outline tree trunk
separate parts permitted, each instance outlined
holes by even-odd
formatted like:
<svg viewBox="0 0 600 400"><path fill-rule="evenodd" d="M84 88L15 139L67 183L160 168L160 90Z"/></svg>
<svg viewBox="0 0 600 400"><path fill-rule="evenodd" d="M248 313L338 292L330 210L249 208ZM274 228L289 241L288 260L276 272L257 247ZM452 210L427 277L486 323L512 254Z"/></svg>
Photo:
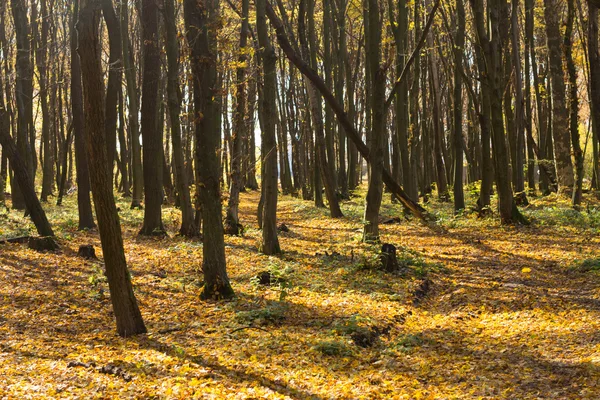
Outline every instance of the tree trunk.
<svg viewBox="0 0 600 400"><path fill-rule="evenodd" d="M567 0L568 8L566 26L564 37L563 46L566 61L568 76L568 97L569 119L569 128L575 161L575 184L572 195L572 203L575 208L580 206L582 199L582 187L584 167L583 151L580 144L580 140L578 119L579 105L578 101L577 74L572 52L572 38L575 15L575 7L574 0Z"/></svg>
<svg viewBox="0 0 600 400"><path fill-rule="evenodd" d="M544 13L546 24L547 43L549 59L550 78L552 93L552 135L554 146L554 152L557 172L558 190L571 196L574 184L573 165L571 159L571 151L569 137L568 119L569 115L566 102L565 86L561 52L560 21L562 3L557 0L544 0Z"/></svg>
<svg viewBox="0 0 600 400"><path fill-rule="evenodd" d="M82 0L77 28L79 33L79 51L83 81L85 112L85 128L90 137L87 146L87 156L92 167L90 176L100 235L111 299L119 335L124 337L147 332L133 291L130 275L126 263L119 219L113 195L111 182L107 166L109 161L107 156L104 105L104 95L98 31L101 4L99 0Z"/></svg>
<svg viewBox="0 0 600 400"><path fill-rule="evenodd" d="M189 186L189 178L184 163L183 146L181 138L180 110L181 98L179 83L179 45L177 36L176 15L174 0L165 0L164 2L166 33L166 47L168 70L168 78L167 86L170 121L175 177L175 182L180 200L180 205L182 212L182 220L179 232L182 236L191 237L199 235L199 228L195 223L193 206L192 205Z"/></svg>
<svg viewBox="0 0 600 400"><path fill-rule="evenodd" d="M363 241L379 241L379 211L382 199L383 184L382 180L383 166L383 145L385 121L384 107L385 103L385 72L380 63L381 58L380 47L382 33L379 21L379 5L377 0L368 0L368 30L365 35L366 39L367 57L366 62L370 67L370 76L366 75L367 81L372 87L371 113L372 119L370 138L370 150L371 159L369 165L370 171L364 218Z"/></svg>
<svg viewBox="0 0 600 400"><path fill-rule="evenodd" d="M139 138L138 99L136 77L136 70L133 64L133 56L130 47L129 31L128 2L121 1L120 17L124 72L126 80L127 95L128 101L129 129L129 137L131 144L132 184L133 187L132 194L131 208L140 208L142 201L144 180L141 154L141 147Z"/></svg>
<svg viewBox="0 0 600 400"><path fill-rule="evenodd" d="M162 129L158 128L157 119L159 103L160 64L161 66L158 32L158 7L155 0L142 0L142 30L143 52L142 100L141 115L141 126L143 145L143 168L145 205L143 226L139 233L143 235L162 235L165 231L162 221L163 181L162 171L163 167L163 160Z"/></svg>
<svg viewBox="0 0 600 400"><path fill-rule="evenodd" d="M600 56L598 52L598 5L594 4L590 1L588 24L588 41L587 39L590 68L590 76L591 108L593 131L596 153L600 142ZM600 164L598 154L594 156L593 171L593 175L596 179L596 183L597 189L600 188L599 182L600 174Z"/></svg>
<svg viewBox="0 0 600 400"><path fill-rule="evenodd" d="M74 13L72 19L70 44L71 46L71 105L73 117L73 125L75 145L75 154L77 187L78 214L79 218L78 230L93 229L96 225L93 216L90 195L90 187L89 166L88 159L85 153L87 148L88 134L85 129L84 122L83 95L81 77L81 68L79 54L77 53L78 39L76 27L79 13L79 0L74 0Z"/></svg>
<svg viewBox="0 0 600 400"><path fill-rule="evenodd" d="M233 297L234 293L229 281L226 268L219 176L220 171L218 152L221 134L218 124L218 98L219 94L217 82L217 48L215 27L217 26L219 5L219 0L207 0L203 3L193 0L184 0L184 11L187 41L190 48L189 54L193 77L196 149L198 168L199 199L202 206L203 230L203 259L202 268L204 275L204 284L200 297L204 299L221 299Z"/></svg>
<svg viewBox="0 0 600 400"><path fill-rule="evenodd" d="M454 91L453 95L454 109L454 126L453 139L454 161L454 181L453 185L454 201L454 210L457 212L465 208L463 185L463 153L463 132L462 128L463 122L462 74L462 59L464 51L465 37L465 12L463 0L456 0L457 22L454 44L454 60L455 64L454 73Z"/></svg>
<svg viewBox="0 0 600 400"><path fill-rule="evenodd" d="M499 25L500 21L499 15L503 6L501 0L492 0L489 6L489 18L491 34L491 39L488 39L485 27L483 0L470 0L474 18L478 42L483 51L486 69L484 70L485 84L489 85L490 89L491 126L493 149L493 157L498 195L498 205L502 223L526 222L516 207L513 197L509 175L509 165L502 111L502 97L504 86L502 80L503 73L502 58L502 45L500 41Z"/></svg>
<svg viewBox="0 0 600 400"><path fill-rule="evenodd" d="M108 33L110 46L109 61L109 68L105 110L106 126L106 141L108 161L108 169L112 183L113 175L113 164L116 158L117 118L117 108L119 92L121 86L123 62L122 61L123 57L121 33L118 19L114 9L112 0L102 0L102 6L103 14Z"/></svg>
<svg viewBox="0 0 600 400"><path fill-rule="evenodd" d="M277 254L281 252L277 235L277 164L275 134L275 118L273 114L276 110L276 58L274 50L270 42L266 18L266 0L256 0L256 20L259 45L263 49L261 56L264 78L262 94L262 115L263 123L262 150L261 154L263 158L263 191L264 203L262 217L262 238L261 249L263 253L268 255Z"/></svg>
<svg viewBox="0 0 600 400"><path fill-rule="evenodd" d="M30 30L27 15L27 2L24 0L11 0L17 49L16 58L16 86L15 90L17 107L17 119L16 144L20 157L26 165L32 185L34 184L34 173L35 147L32 152L30 140L30 131L34 129L32 125L33 117L33 68L31 60ZM20 185L14 183L11 188L12 196L12 205L13 209L24 210L26 207L24 195L20 190Z"/></svg>
<svg viewBox="0 0 600 400"><path fill-rule="evenodd" d="M512 165L513 171L513 181L516 205L527 205L528 203L525 191L524 178L524 158L523 156L525 147L524 132L525 125L524 106L520 54L520 35L518 21L518 10L519 0L512 0L511 18L510 22L511 30L512 56L512 63L510 63L510 73L514 67L514 87L515 91L514 122L514 131L513 131L515 151L513 153Z"/></svg>
<svg viewBox="0 0 600 400"><path fill-rule="evenodd" d="M52 195L54 183L53 174L53 153L51 149L51 134L50 129L51 125L51 121L48 102L48 77L47 58L49 43L48 37L49 31L49 18L46 0L41 0L41 35L39 39L36 39L38 46L35 52L35 56L38 72L39 98L42 111L42 143L44 156L43 161L43 169L42 189L40 199L43 202L47 202L50 195ZM37 35L39 29L34 29L34 35ZM37 20L34 24L37 28Z"/></svg>

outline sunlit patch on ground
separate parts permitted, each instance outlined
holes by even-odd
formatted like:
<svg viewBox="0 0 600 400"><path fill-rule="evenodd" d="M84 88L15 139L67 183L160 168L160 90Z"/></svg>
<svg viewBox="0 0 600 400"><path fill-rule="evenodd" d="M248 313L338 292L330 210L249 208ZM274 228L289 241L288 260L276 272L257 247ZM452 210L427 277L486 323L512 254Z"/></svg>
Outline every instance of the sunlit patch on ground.
<svg viewBox="0 0 600 400"><path fill-rule="evenodd" d="M597 399L600 395L600 280L590 261L585 270L576 266L600 256L600 212L595 201L578 215L556 199L531 199L534 205L523 211L534 223L526 227L502 227L493 219L479 219L471 213L456 218L451 215L451 205L432 201L428 206L450 233L440 235L413 221L381 225L383 242L394 243L406 268L404 274L387 274L377 268L379 246L360 244L363 200L357 196L342 205L346 218L328 219L326 210L292 197L280 197L278 217L290 230L279 234L283 255L271 258L257 253L261 234L256 225L257 191L241 194L241 221L245 228L243 237L226 237L227 268L238 297L229 303L200 302L202 243L173 236L178 227L179 211L166 206L163 219L171 237L164 239L137 237L144 212L129 209L126 200L119 200L127 258L136 292L149 334L123 340L116 335L97 232L77 232L75 196L67 197L64 208L48 206L62 249L56 254L37 253L20 244L0 244L0 398L290 398L294 399L463 398ZM14 211L0 214L0 237L25 235L32 231L29 222ZM101 261L86 261L75 255L80 244L93 244ZM283 279L269 286L259 285L254 277L263 270ZM401 206L389 203L387 194L382 219L403 215ZM102 372L107 365L114 373Z"/></svg>

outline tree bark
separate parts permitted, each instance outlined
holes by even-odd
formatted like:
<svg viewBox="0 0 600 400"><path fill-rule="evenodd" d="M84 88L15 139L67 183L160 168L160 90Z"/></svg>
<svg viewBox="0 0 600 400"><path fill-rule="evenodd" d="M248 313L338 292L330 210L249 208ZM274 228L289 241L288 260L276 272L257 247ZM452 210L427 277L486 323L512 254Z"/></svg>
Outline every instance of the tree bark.
<svg viewBox="0 0 600 400"><path fill-rule="evenodd" d="M71 104L73 119L73 125L75 145L75 154L77 187L78 214L79 218L78 227L79 230L90 229L96 227L92 210L90 195L90 190L89 163L86 155L86 151L88 139L84 124L83 94L82 90L80 57L77 52L78 40L78 36L76 25L79 15L79 0L75 0L74 3L71 30Z"/></svg>
<svg viewBox="0 0 600 400"><path fill-rule="evenodd" d="M598 12L600 0L595 2L589 1L590 6L589 10L587 40L590 67L590 75L591 109L594 139L596 146L596 150L600 144L600 56L598 52ZM600 164L597 154L593 166L593 176L595 176L597 188L600 187L598 183L600 178Z"/></svg>
<svg viewBox="0 0 600 400"><path fill-rule="evenodd" d="M566 26L563 43L563 47L565 56L568 76L568 98L569 120L569 129L575 162L575 183L572 195L572 204L576 209L580 206L582 199L582 187L584 167L584 157L580 142L578 115L579 110L577 80L577 72L573 58L572 49L572 38L575 15L575 7L574 0L567 0L568 5Z"/></svg>
<svg viewBox="0 0 600 400"><path fill-rule="evenodd" d="M179 84L179 46L177 34L175 4L173 0L165 0L164 2L166 33L166 47L168 71L168 81L167 85L169 113L170 117L171 136L173 143L173 153L175 176L175 182L180 200L180 207L182 211L182 220L179 232L182 236L191 237L199 235L199 228L195 223L193 206L192 205L189 186L189 178L184 164L183 147L181 137L180 110L181 98Z"/></svg>
<svg viewBox="0 0 600 400"><path fill-rule="evenodd" d="M35 148L32 149L30 137L30 132L35 128L32 126L33 116L33 68L31 61L30 27L27 15L27 2L23 0L11 0L12 11L13 15L17 49L16 58L16 86L15 90L17 107L17 119L16 144L19 155L27 167L29 177L33 187L34 172ZM13 209L24 210L26 206L24 195L20 190L20 185L14 183L11 188L12 196L12 205Z"/></svg>
<svg viewBox="0 0 600 400"><path fill-rule="evenodd" d="M379 214L382 198L383 184L382 180L383 166L383 156L385 115L384 111L385 99L385 72L380 63L381 58L380 47L382 33L379 21L379 5L377 0L368 0L368 29L366 33L366 62L370 67L370 76L366 76L368 84L372 87L371 111L372 120L370 136L370 150L371 159L369 165L370 170L364 217L363 241L379 241Z"/></svg>
<svg viewBox="0 0 600 400"><path fill-rule="evenodd" d="M246 68L245 66L247 61L246 50L249 27L248 21L249 15L249 0L242 0L242 8L239 49L238 64L236 71L236 107L234 117L233 138L233 142L231 158L231 182L225 224L225 233L236 235L240 233L239 213L239 195L242 183L241 169L242 149L242 145L245 127L244 114L246 110Z"/></svg>
<svg viewBox="0 0 600 400"><path fill-rule="evenodd" d="M119 21L114 9L112 0L102 0L102 9L105 23L107 28L110 46L109 53L109 68L105 109L106 126L106 141L108 161L108 166L111 182L113 178L113 164L116 158L117 124L117 109L119 93L122 79L123 60L122 42Z"/></svg>
<svg viewBox="0 0 600 400"><path fill-rule="evenodd" d="M124 72L126 81L128 105L129 125L129 136L131 144L132 184L132 195L131 208L141 208L144 182L141 152L138 111L139 113L136 77L136 71L133 62L133 58L130 47L129 31L128 2L121 0L120 17Z"/></svg>
<svg viewBox="0 0 600 400"><path fill-rule="evenodd" d="M198 175L199 195L202 208L203 227L203 259L202 268L204 275L204 284L200 297L204 299L221 299L233 297L234 293L229 281L226 268L219 176L220 171L218 152L221 133L218 124L218 102L216 37L219 5L219 0L184 0L184 11L187 41L190 48L189 54L193 77L194 95L194 114Z"/></svg>
<svg viewBox="0 0 600 400"><path fill-rule="evenodd" d="M280 253L281 251L277 235L277 164L275 134L275 118L273 114L276 109L276 58L274 50L270 42L266 14L266 0L256 0L256 13L257 29L259 45L262 49L261 58L264 80L262 93L262 108L263 130L261 152L263 159L263 195L264 201L262 217L262 238L261 249L264 254L271 255Z"/></svg>
<svg viewBox="0 0 600 400"><path fill-rule="evenodd" d="M141 115L141 126L143 145L143 169L145 204L143 225L140 231L141 235L161 235L165 233L165 229L162 220L163 184L162 170L163 166L163 141L162 129L158 128L157 122L159 105L160 64L161 66L158 32L158 7L155 0L142 0L142 30L143 52L142 98Z"/></svg>
<svg viewBox="0 0 600 400"><path fill-rule="evenodd" d="M552 133L559 191L571 196L574 184L573 165L571 159L571 150L570 146L568 122L569 115L566 102L565 86L562 62L560 28L560 20L562 3L557 0L544 0L544 13L546 24L546 31L549 60L550 78L552 93Z"/></svg>
<svg viewBox="0 0 600 400"><path fill-rule="evenodd" d="M456 7L457 13L456 17L457 23L453 49L455 66L454 71L454 91L453 95L454 109L454 130L453 134L454 166L454 181L453 185L454 203L454 210L457 212L465 208L465 204L463 186L463 164L464 160L463 141L463 108L462 85L462 59L464 51L465 35L465 12L463 0L456 0Z"/></svg>
<svg viewBox="0 0 600 400"><path fill-rule="evenodd" d="M89 135L87 146L87 156L91 166L91 183L98 223L111 299L119 335L124 337L147 332L133 291L130 275L126 263L119 219L115 203L107 167L109 161L107 156L104 105L104 94L100 56L98 25L101 7L100 0L82 0L78 23L79 41L78 51L81 59L85 112L85 128Z"/></svg>

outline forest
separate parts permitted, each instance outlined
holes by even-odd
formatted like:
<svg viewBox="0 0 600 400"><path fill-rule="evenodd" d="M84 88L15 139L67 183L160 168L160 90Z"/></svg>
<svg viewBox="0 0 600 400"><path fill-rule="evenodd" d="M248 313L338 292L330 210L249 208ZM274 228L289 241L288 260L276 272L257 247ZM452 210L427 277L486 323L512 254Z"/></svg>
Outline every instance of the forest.
<svg viewBox="0 0 600 400"><path fill-rule="evenodd" d="M0 398L204 399L600 399L600 57L596 0L4 0L0 1Z"/></svg>

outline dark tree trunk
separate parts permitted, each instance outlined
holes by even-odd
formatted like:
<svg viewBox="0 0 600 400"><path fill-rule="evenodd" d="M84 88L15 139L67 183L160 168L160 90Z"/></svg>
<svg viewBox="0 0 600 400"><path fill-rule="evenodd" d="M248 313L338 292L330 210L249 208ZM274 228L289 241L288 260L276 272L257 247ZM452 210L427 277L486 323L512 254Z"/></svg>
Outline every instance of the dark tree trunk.
<svg viewBox="0 0 600 400"><path fill-rule="evenodd" d="M544 13L546 24L547 48L548 47L550 79L552 94L552 123L551 127L554 146L554 152L556 165L558 186L559 191L571 195L573 190L574 182L573 166L571 158L571 151L569 138L568 119L569 115L566 102L565 86L562 59L560 30L561 2L557 0L544 0Z"/></svg>
<svg viewBox="0 0 600 400"><path fill-rule="evenodd" d="M49 42L48 38L49 30L49 18L47 4L47 0L41 0L41 34L40 38L35 38L38 45L35 56L38 72L39 97L42 113L42 130L43 162L42 173L43 171L42 188L40 199L43 202L47 202L49 196L53 194L54 178L53 161L54 155L51 146L52 142L51 135L51 121L48 100L48 72L47 61ZM37 36L39 30L34 28L34 35ZM33 25L37 27L37 20Z"/></svg>
<svg viewBox="0 0 600 400"><path fill-rule="evenodd" d="M128 104L130 149L131 149L132 187L133 185L132 195L131 208L137 208L141 207L144 181L141 155L141 146L139 140L138 95L137 93L136 70L133 64L133 58L132 51L130 47L129 31L128 2L121 0L120 16L121 34L123 54L123 63L126 82Z"/></svg>
<svg viewBox="0 0 600 400"><path fill-rule="evenodd" d="M131 197L131 189L129 173L129 164L130 160L127 140L125 134L125 121L124 98L122 87L119 87L119 105L118 103L119 110L119 125L118 134L120 155L119 160L119 167L121 174L122 189L124 197Z"/></svg>
<svg viewBox="0 0 600 400"><path fill-rule="evenodd" d="M106 123L106 142L108 161L108 169L112 183L113 175L113 166L116 156L117 124L117 109L119 92L121 85L123 64L122 60L123 56L121 35L119 21L114 9L112 0L102 0L102 10L108 33L110 45L108 83L107 82L105 113Z"/></svg>
<svg viewBox="0 0 600 400"><path fill-rule="evenodd" d="M583 151L580 144L580 139L578 121L579 104L578 102L577 73L572 52L572 38L575 15L575 7L574 0L567 0L568 8L566 26L563 43L563 48L566 61L568 77L568 98L569 120L569 128L575 163L575 183L572 195L572 203L575 208L580 206L582 199L582 187L584 167L584 158Z"/></svg>
<svg viewBox="0 0 600 400"><path fill-rule="evenodd" d="M15 90L17 107L17 119L16 144L20 158L25 164L33 187L34 173L35 150L30 142L30 132L35 128L32 126L33 118L33 67L31 61L30 29L27 14L28 7L26 0L11 0L12 11L13 15L17 49L16 58L16 86ZM24 195L20 190L20 185L15 183L11 186L12 198L12 207L23 211L26 207Z"/></svg>
<svg viewBox="0 0 600 400"><path fill-rule="evenodd" d="M275 137L275 118L273 114L276 110L276 55L270 42L266 14L266 0L256 0L256 14L258 38L259 44L262 49L261 59L264 78L262 94L259 99L262 103L261 112L262 110L263 130L261 152L263 159L263 170L262 179L264 205L262 215L262 238L261 249L264 254L270 255L277 254L281 252L277 234L277 156Z"/></svg>
<svg viewBox="0 0 600 400"><path fill-rule="evenodd" d="M385 101L385 72L380 63L381 58L380 47L382 33L379 21L379 5L377 0L368 0L368 29L366 33L366 63L370 66L369 70L370 74L366 75L368 84L373 88L371 92L372 96L370 104L372 108L371 115L372 119L370 135L370 146L369 150L371 158L369 165L370 172L364 217L363 241L379 241L379 214L382 198L383 184L382 180L383 168L383 156L385 117L384 109Z"/></svg>
<svg viewBox="0 0 600 400"><path fill-rule="evenodd" d="M111 299L118 332L123 337L144 333L146 329L133 291L130 275L126 263L119 219L112 191L111 179L108 173L108 160L105 135L104 94L100 57L99 36L98 27L101 5L99 0L82 0L78 23L79 41L78 51L80 56L83 81L85 110L85 128L90 137L87 146L87 154L91 167L91 183L98 223Z"/></svg>
<svg viewBox="0 0 600 400"><path fill-rule="evenodd" d="M163 184L162 170L163 166L163 160L162 129L159 129L157 122L159 107L160 59L160 54L158 32L158 7L155 0L142 0L142 23L143 59L141 125L143 144L143 168L145 205L143 226L139 233L143 235L162 235L165 231L162 220Z"/></svg>
<svg viewBox="0 0 600 400"><path fill-rule="evenodd" d="M2 154L7 156L14 172L14 178L19 186L27 209L33 222L40 236L54 236L53 231L48 221L45 213L37 197L26 165L20 155L16 146L10 137L8 116L1 101L0 102L0 143L3 149ZM2 97L2 88L0 88L0 100Z"/></svg>
<svg viewBox="0 0 600 400"><path fill-rule="evenodd" d="M515 92L514 121L514 129L513 133L514 141L514 150L512 154L513 181L515 196L515 200L518 205L527 205L528 203L525 191L524 176L524 162L525 138L524 133L525 123L524 106L520 54L520 35L518 21L518 10L519 0L512 0L512 4L510 24L511 28L512 58L513 62L509 64L508 75L514 70L514 88Z"/></svg>
<svg viewBox="0 0 600 400"><path fill-rule="evenodd" d="M462 128L463 122L462 72L462 59L464 51L465 37L465 12L463 0L456 0L457 22L454 44L454 60L455 64L454 73L454 91L453 95L454 109L454 124L453 139L454 161L454 181L453 185L454 201L454 210L456 212L465 208L463 185L463 153L463 132Z"/></svg>
<svg viewBox="0 0 600 400"><path fill-rule="evenodd" d="M80 60L77 51L78 42L77 35L77 31L75 27L78 20L79 8L79 0L74 0L74 12L72 20L71 35L71 103L73 118L73 126L75 145L76 174L77 184L78 213L79 219L78 230L95 228L90 196L90 187L89 166L86 151L88 139L84 124L83 94L82 89Z"/></svg>
<svg viewBox="0 0 600 400"><path fill-rule="evenodd" d="M218 152L221 134L218 124L218 99L219 93L217 83L217 48L215 27L217 26L219 5L219 0L207 0L202 4L195 0L184 0L185 23L194 83L194 98L196 146L198 169L199 196L202 207L203 227L203 261L204 285L201 295L202 299L220 299L233 297L234 293L229 281L226 268L219 176L220 171Z"/></svg>
<svg viewBox="0 0 600 400"><path fill-rule="evenodd" d="M500 0L492 0L489 6L489 24L491 31L490 39L488 39L485 27L483 0L470 0L475 22L478 42L483 51L486 69L484 70L485 82L490 88L491 131L494 152L493 157L498 195L500 216L503 223L507 224L517 222L524 222L524 219L518 210L513 198L509 173L509 164L506 146L506 139L502 111L502 95L504 87L502 80L503 73L502 56L503 52L499 34L500 14L503 5Z"/></svg>
<svg viewBox="0 0 600 400"><path fill-rule="evenodd" d="M180 207L182 211L182 223L179 231L181 235L191 237L199 235L199 228L195 223L194 212L191 200L189 185L189 178L184 163L183 146L181 138L180 110L181 98L179 83L179 46L177 34L175 4L173 0L164 0L165 11L166 33L166 48L168 68L168 99L171 133L173 144L173 151L175 178L175 182L180 201Z"/></svg>
<svg viewBox="0 0 600 400"><path fill-rule="evenodd" d="M593 133L595 145L595 151L593 167L593 175L596 181L596 189L600 188L600 165L598 153L598 148L600 145L600 56L598 52L598 1L593 4L589 1L588 34L587 39L590 68L590 75L591 109L593 129Z"/></svg>
<svg viewBox="0 0 600 400"><path fill-rule="evenodd" d="M225 233L236 235L240 233L239 213L239 195L242 184L241 168L242 150L242 145L244 138L245 125L244 116L246 109L246 70L245 66L247 59L246 52L247 40L249 28L248 20L249 16L249 0L242 0L242 8L239 49L238 66L236 70L236 106L233 123L234 123L232 142L231 167L231 180L225 225Z"/></svg>

